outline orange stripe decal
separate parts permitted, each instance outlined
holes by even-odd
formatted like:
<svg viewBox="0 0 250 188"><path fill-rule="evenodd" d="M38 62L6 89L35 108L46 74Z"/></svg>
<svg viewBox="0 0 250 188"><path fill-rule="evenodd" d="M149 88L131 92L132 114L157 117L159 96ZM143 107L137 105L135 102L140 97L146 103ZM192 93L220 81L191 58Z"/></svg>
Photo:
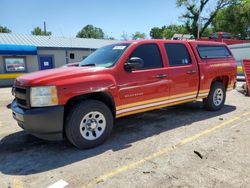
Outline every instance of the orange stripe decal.
<svg viewBox="0 0 250 188"><path fill-rule="evenodd" d="M130 115L144 112L157 109L161 108L175 105L188 102L194 101L194 99L187 99L189 100L184 100L176 102L166 104L162 105L154 106L155 107L146 108L138 110L128 112L120 114L119 114L115 117L118 118Z"/></svg>

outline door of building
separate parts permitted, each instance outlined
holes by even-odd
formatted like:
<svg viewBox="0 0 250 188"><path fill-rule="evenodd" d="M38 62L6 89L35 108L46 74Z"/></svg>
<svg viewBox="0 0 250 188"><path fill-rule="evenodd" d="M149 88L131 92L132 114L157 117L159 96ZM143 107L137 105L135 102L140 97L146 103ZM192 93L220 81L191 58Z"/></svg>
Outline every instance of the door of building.
<svg viewBox="0 0 250 188"><path fill-rule="evenodd" d="M39 66L40 70L45 70L54 68L54 61L53 61L54 59L52 55L41 55L43 56L39 56Z"/></svg>

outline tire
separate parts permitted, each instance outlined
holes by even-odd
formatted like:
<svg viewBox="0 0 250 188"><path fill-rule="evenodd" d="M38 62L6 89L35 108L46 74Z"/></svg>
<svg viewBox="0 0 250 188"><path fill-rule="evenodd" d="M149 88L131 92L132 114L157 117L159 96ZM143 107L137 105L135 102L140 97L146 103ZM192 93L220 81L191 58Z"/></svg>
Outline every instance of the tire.
<svg viewBox="0 0 250 188"><path fill-rule="evenodd" d="M68 115L66 120L66 124L65 128L66 136L71 143L75 146L80 149L85 149L94 147L99 145L103 143L110 135L112 131L113 127L113 116L109 108L103 103L99 101L95 100L86 100L75 106L73 108Z"/></svg>
<svg viewBox="0 0 250 188"><path fill-rule="evenodd" d="M217 111L221 109L224 105L226 97L226 93L225 86L220 82L214 82L211 87L209 94L207 98L203 99L203 104L205 108L206 109L210 111Z"/></svg>

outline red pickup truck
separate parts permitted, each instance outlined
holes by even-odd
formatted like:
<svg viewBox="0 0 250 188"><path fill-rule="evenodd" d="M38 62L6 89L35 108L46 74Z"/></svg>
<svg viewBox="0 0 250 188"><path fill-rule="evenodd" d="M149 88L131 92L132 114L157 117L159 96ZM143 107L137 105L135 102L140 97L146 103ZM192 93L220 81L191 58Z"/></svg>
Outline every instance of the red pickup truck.
<svg viewBox="0 0 250 188"><path fill-rule="evenodd" d="M24 75L16 79L13 91L15 98L12 104L13 117L23 129L38 137L49 140L57 140L66 137L74 145L79 148L88 148L96 146L104 142L111 133L113 127L114 119L163 107L189 102L199 99L203 99L204 107L209 110L219 110L223 107L226 97L226 91L233 89L236 78L236 62L230 51L225 44L214 42L182 41L158 40L142 40L140 41L128 41L110 45L100 48L81 62L78 67L70 67L41 71Z"/></svg>

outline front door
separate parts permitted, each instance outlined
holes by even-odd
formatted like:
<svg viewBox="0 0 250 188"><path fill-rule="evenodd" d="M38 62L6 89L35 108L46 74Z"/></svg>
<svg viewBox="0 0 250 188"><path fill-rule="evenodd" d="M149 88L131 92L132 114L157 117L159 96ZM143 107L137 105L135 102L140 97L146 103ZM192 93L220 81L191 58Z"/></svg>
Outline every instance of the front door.
<svg viewBox="0 0 250 188"><path fill-rule="evenodd" d="M117 108L117 113L118 117L154 109L158 106L158 107L163 104L165 99L168 95L169 89L169 84L167 76L167 68L164 68L163 62L158 45L153 43L148 44L144 44L137 47L131 54L129 58L136 57L141 58L144 62L144 67L134 71L130 72L123 70L119 73L118 84L119 82L119 95L122 105Z"/></svg>
<svg viewBox="0 0 250 188"><path fill-rule="evenodd" d="M45 56L39 56L39 66L40 70L45 70L54 68L53 56L47 55L43 55Z"/></svg>

